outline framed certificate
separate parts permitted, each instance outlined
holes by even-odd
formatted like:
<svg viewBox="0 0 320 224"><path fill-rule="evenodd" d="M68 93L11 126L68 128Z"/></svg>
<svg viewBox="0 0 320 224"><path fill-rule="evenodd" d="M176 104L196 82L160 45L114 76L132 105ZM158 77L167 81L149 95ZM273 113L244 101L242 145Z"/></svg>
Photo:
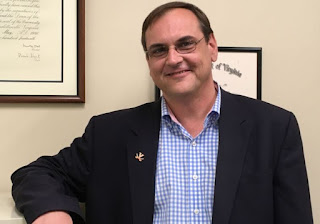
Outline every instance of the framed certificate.
<svg viewBox="0 0 320 224"><path fill-rule="evenodd" d="M219 47L218 50L219 50L218 57L217 61L212 64L212 71L214 80L225 90L232 93L246 96L257 99L261 99L261 72L262 52L262 48L244 47Z"/></svg>
<svg viewBox="0 0 320 224"><path fill-rule="evenodd" d="M70 0L46 1L34 0L30 1L20 0L1 0L0 21L0 48L2 52L0 56L0 102L20 103L33 102L64 102L81 103L85 102L85 30L85 0Z"/></svg>

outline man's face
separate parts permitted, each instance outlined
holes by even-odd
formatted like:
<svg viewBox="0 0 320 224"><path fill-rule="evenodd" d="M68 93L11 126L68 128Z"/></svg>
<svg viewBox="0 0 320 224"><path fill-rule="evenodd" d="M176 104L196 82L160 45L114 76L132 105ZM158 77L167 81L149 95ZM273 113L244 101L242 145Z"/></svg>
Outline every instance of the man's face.
<svg viewBox="0 0 320 224"><path fill-rule="evenodd" d="M167 56L158 58L154 57L147 58L151 76L156 85L162 90L165 97L184 96L190 94L199 94L200 90L208 86L208 83L212 82L212 76L211 63L217 59L217 45L213 35L210 36L208 43L203 38L196 46L196 48L193 52L185 54L181 54L176 51L174 47L183 40L189 40L198 41L204 36L200 28L200 25L196 16L189 10L179 8L171 10L166 13L152 24L146 31L146 45L149 50L151 46L162 45L169 46L169 50Z"/></svg>

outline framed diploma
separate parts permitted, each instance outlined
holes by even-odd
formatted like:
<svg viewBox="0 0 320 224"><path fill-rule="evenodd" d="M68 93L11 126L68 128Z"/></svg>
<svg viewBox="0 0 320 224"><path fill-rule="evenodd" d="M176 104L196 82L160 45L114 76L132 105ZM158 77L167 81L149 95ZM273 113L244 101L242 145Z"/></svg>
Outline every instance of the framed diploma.
<svg viewBox="0 0 320 224"><path fill-rule="evenodd" d="M1 51L0 58L0 102L16 103L39 102L46 102L85 103L85 97L85 9L85 0L63 0L51 1L29 0L0 0L0 47Z"/></svg>
<svg viewBox="0 0 320 224"><path fill-rule="evenodd" d="M262 48L248 47L218 47L218 58L216 62L212 63L212 71L213 79L220 85L222 89L232 93L242 95L256 99L261 99L261 76L262 54ZM155 87L155 100L159 99L161 95L159 88Z"/></svg>
<svg viewBox="0 0 320 224"><path fill-rule="evenodd" d="M262 48L246 47L219 47L218 50L219 50L218 57L217 61L212 64L212 71L214 80L217 81L221 88L229 92L261 100L261 72L262 52Z"/></svg>

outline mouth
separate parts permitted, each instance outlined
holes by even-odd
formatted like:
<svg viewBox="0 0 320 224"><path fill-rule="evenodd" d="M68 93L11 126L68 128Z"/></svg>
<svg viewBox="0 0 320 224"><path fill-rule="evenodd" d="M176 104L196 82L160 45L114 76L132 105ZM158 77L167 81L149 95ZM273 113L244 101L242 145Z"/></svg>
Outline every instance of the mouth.
<svg viewBox="0 0 320 224"><path fill-rule="evenodd" d="M168 73L164 74L167 76L172 76L181 75L185 73L192 71L190 70L184 70L180 71Z"/></svg>

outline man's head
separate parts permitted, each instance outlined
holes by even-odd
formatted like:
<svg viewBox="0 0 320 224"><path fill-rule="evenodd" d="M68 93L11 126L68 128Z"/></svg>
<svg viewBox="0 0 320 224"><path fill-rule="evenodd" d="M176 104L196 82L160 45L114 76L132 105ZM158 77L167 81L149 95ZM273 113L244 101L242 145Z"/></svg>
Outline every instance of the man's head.
<svg viewBox="0 0 320 224"><path fill-rule="evenodd" d="M165 99L180 97L196 97L207 95L213 88L212 72L211 70L212 62L217 59L217 45L207 17L196 7L188 3L175 2L168 3L157 8L147 17L144 24L142 41L146 52L146 56L151 76L154 82L163 92Z"/></svg>
<svg viewBox="0 0 320 224"><path fill-rule="evenodd" d="M207 17L203 12L203 11L196 6L192 4L183 2L177 2L170 2L162 5L156 8L148 15L144 21L142 28L142 33L141 40L143 47L144 51L147 51L146 42L146 31L153 23L167 12L173 9L182 8L189 10L197 17L200 27L201 30L204 36L206 41L208 42L210 34L214 32L211 28L210 23Z"/></svg>

